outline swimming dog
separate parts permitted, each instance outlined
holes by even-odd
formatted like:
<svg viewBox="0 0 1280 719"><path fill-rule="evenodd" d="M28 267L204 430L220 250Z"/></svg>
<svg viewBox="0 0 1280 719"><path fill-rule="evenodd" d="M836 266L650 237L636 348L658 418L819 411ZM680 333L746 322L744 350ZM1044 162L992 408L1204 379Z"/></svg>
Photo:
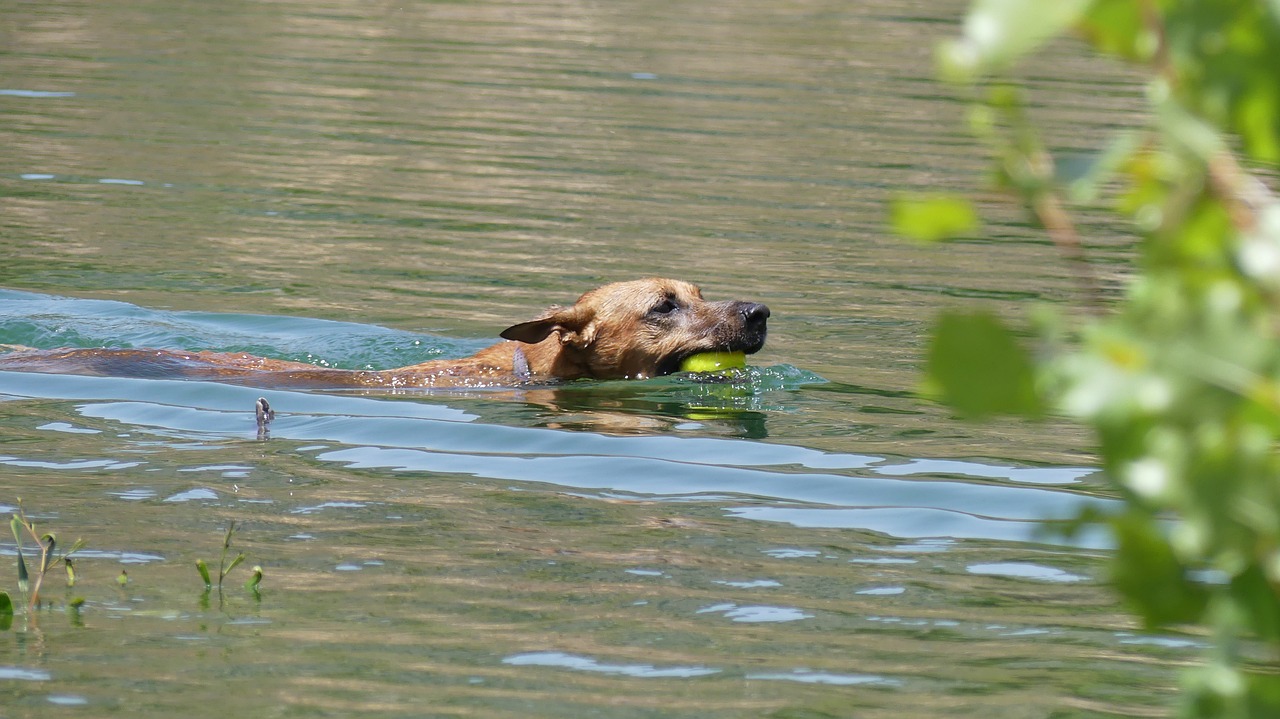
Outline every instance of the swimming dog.
<svg viewBox="0 0 1280 719"><path fill-rule="evenodd" d="M462 359L432 361L388 370L346 370L238 353L152 349L69 349L21 351L0 356L0 369L44 373L208 380L269 387L455 387L508 386L578 379L639 379L675 373L687 356L710 351L740 351L751 355L763 348L770 309L761 303L742 301L705 301L698 286L674 279L653 278L607 284L584 294L570 307L552 306L535 319L510 326L499 334L505 340Z"/></svg>

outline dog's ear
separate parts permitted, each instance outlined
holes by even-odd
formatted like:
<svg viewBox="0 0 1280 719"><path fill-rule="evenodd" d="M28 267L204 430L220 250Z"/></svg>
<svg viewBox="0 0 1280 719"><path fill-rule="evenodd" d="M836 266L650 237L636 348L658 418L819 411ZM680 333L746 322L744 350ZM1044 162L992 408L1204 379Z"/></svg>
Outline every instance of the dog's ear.
<svg viewBox="0 0 1280 719"><path fill-rule="evenodd" d="M524 343L535 344L542 342L554 333L558 333L560 342L581 349L590 345L595 340L595 327L591 313L576 305L568 308L550 307L540 318L510 326L499 335L504 339L519 341Z"/></svg>

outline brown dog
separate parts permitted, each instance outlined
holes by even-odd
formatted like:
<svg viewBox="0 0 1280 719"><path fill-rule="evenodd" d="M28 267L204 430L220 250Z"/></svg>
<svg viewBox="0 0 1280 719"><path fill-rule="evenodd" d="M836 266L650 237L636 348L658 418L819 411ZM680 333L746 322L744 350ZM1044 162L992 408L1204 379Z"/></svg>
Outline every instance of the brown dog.
<svg viewBox="0 0 1280 719"><path fill-rule="evenodd" d="M583 378L607 379L642 378L670 374L690 355L713 350L755 353L764 345L769 310L764 304L736 301L706 302L697 286L677 280L654 278L606 285L582 295L572 307L553 306L536 319L509 327L500 334L504 341L463 359L432 361L397 369L369 371L329 369L305 363L256 357L247 354L137 349L71 349L19 352L0 357L0 369L49 373L214 380L262 386L349 387L438 387L501 386Z"/></svg>

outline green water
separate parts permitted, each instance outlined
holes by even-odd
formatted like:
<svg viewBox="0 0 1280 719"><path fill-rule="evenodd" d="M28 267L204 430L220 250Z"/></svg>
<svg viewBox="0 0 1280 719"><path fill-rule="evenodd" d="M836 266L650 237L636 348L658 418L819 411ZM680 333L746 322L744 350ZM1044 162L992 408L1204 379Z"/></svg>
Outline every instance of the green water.
<svg viewBox="0 0 1280 719"><path fill-rule="evenodd" d="M152 346L241 350L350 367L393 366L475 351L505 327L603 282L658 274L698 282L709 298L758 300L771 306L770 341L738 383L710 384L679 378L521 390L390 394L271 392L207 383L0 373L0 510L24 510L63 543L86 538L74 589L51 577L41 609L0 632L0 716L1036 717L1160 715L1171 703L1177 667L1199 655L1196 639L1139 635L1104 584L1105 536L1043 534L1038 523L1109 502L1081 432L1056 423L968 425L913 397L928 320L942 307L984 305L1018 316L1038 302L1069 302L1074 288L1050 246L1018 216L991 202L981 237L937 249L886 236L883 206L896 191L980 187L984 161L960 128L961 104L932 82L931 43L955 30L960 3L651 3L63 2L9 2L0 23L0 343L41 346ZM1059 153L1082 150L1131 116L1133 87L1112 69L1087 63L1065 44L1032 69L1036 110ZM1091 251L1108 283L1118 287L1126 259L1123 230L1084 218ZM224 597L204 593L193 562L215 563L228 524L249 560L231 574ZM258 437L251 409L263 393L280 412L267 437ZM0 540L0 587L15 595L14 543ZM253 564L265 570L260 597L241 588Z"/></svg>

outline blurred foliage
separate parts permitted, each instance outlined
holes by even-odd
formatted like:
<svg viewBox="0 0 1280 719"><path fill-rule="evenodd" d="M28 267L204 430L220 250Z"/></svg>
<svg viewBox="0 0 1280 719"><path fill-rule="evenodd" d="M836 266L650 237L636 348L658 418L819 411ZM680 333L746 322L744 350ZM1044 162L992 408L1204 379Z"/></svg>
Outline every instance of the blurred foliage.
<svg viewBox="0 0 1280 719"><path fill-rule="evenodd" d="M998 414L1020 414L1034 416L1041 412L1040 398L1036 392L1033 366L1017 339L994 314L987 313L951 314L941 317L935 329L927 357L926 391L938 397L966 417L983 418Z"/></svg>
<svg viewBox="0 0 1280 719"><path fill-rule="evenodd" d="M924 242L934 242L953 238L976 230L978 226L978 217L972 205L965 198L940 194L911 196L905 195L894 198L890 204L890 221L900 234Z"/></svg>
<svg viewBox="0 0 1280 719"><path fill-rule="evenodd" d="M1205 631L1213 641L1205 663L1185 673L1182 715L1190 717L1280 717L1280 336L1280 206L1261 177L1273 179L1280 156L1280 1L1263 0L974 0L960 36L939 49L940 75L971 93L969 124L992 153L995 183L1029 210L1079 277L1084 312L1064 312L1019 334L992 314L955 312L941 317L929 350L926 389L967 417L1007 414L1038 416L1044 407L1077 418L1095 429L1101 464L1125 501L1123 511L1107 518L1115 538L1113 582L1148 629ZM1098 53L1128 63L1146 76L1146 122L1101 141L1093 161L1070 166L1054 158L1025 111L1024 93L1015 76L1018 60L1064 33L1082 39ZM1081 202L1107 204L1137 234L1136 263L1122 298L1108 298L1094 279L1070 207ZM901 235L934 241L973 231L976 214L960 198L895 200L889 221Z"/></svg>

